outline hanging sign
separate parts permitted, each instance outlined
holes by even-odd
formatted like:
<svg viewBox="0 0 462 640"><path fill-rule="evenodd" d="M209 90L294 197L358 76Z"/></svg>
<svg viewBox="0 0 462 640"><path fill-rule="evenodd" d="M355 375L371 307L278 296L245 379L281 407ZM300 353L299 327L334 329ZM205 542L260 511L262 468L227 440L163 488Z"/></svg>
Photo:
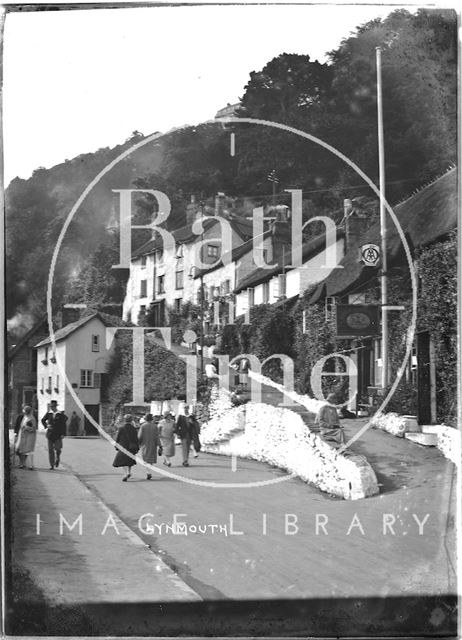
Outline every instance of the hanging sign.
<svg viewBox="0 0 462 640"><path fill-rule="evenodd" d="M336 305L336 321L337 337L344 338L348 338L362 336L373 336L378 335L380 331L379 318L379 307L376 305L364 305L353 304L349 305Z"/></svg>
<svg viewBox="0 0 462 640"><path fill-rule="evenodd" d="M380 247L375 244L368 243L361 246L360 253L361 257L361 261L367 266L376 267L380 260Z"/></svg>

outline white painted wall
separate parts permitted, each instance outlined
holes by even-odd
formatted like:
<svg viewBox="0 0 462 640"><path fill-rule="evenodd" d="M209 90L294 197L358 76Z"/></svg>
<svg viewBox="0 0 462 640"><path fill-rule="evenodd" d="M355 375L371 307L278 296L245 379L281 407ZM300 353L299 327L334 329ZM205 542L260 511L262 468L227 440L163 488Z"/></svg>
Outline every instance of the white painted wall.
<svg viewBox="0 0 462 640"><path fill-rule="evenodd" d="M162 263L155 265L154 255L147 256L146 267L141 266L141 258L137 258L132 261L130 268L130 273L123 305L123 316L126 320L131 313L131 321L136 324L142 304L148 310L151 302L155 300L165 300L166 305L173 306L175 299L179 298L183 301L195 302L197 290L199 286L198 281L188 277L196 263L196 246L202 241L206 240L219 247L220 227L217 223L193 241L183 245L183 289L176 289L176 272L179 266L176 256L176 251L165 251ZM165 294L157 294L157 277L165 274ZM242 244L242 240L236 232L232 230L232 247L235 248ZM140 298L141 280L147 280L147 296ZM217 259L206 257L206 247L202 259L204 263L214 263Z"/></svg>
<svg viewBox="0 0 462 640"><path fill-rule="evenodd" d="M37 350L38 402L39 419L41 419L48 409L50 400L54 399L58 400L58 409L63 410L69 418L74 409L82 418L82 411L65 385L64 379L65 375L70 383L78 383L74 391L82 404L100 404L100 388L80 388L80 369L88 369L98 373L105 373L110 354L113 352L114 346L106 347L106 327L98 318L94 318L62 340L56 343L56 355L57 363L51 363L50 358L46 366L41 362L45 355L45 347L41 347ZM44 378L46 389L48 378L51 374L53 386L51 394L41 392L41 379ZM92 335L99 335L100 348L99 352L92 352ZM60 384L58 393L54 391L56 375L59 375ZM52 345L49 344L49 358L52 353ZM60 368L58 362L60 363L64 372Z"/></svg>
<svg viewBox="0 0 462 640"><path fill-rule="evenodd" d="M333 267L326 267L326 248L308 260L300 267L287 271L286 276L286 294L287 298L302 294L309 286L319 283L323 280L333 271ZM275 274L269 281L269 303L272 304L278 301L280 293L279 290L279 274ZM244 290L237 294L236 299L236 315L242 315L248 308L248 290ZM264 283L260 283L254 287L254 305L264 304ZM344 238L337 239L335 247L336 257L336 264L340 262L344 254Z"/></svg>

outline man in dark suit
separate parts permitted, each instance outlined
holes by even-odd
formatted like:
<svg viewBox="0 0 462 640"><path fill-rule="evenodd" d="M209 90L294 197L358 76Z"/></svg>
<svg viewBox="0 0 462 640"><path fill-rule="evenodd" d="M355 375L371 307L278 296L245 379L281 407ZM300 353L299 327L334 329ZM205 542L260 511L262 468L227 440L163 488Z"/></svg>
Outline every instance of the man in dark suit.
<svg viewBox="0 0 462 640"><path fill-rule="evenodd" d="M43 417L41 421L43 426L47 429L48 448L50 468L50 471L59 466L63 443L63 438L66 434L66 427L67 417L64 412L58 411L58 404L56 400L52 400L50 403L50 410Z"/></svg>
<svg viewBox="0 0 462 640"><path fill-rule="evenodd" d="M189 466L189 452L192 438L191 427L188 405L184 405L184 414L178 414L174 432L180 437L182 448L183 466Z"/></svg>

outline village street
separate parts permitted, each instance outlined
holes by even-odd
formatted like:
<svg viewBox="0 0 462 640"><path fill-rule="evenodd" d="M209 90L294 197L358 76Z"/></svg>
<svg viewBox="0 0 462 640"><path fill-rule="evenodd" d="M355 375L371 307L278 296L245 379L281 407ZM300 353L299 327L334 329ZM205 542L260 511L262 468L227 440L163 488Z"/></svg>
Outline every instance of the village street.
<svg viewBox="0 0 462 640"><path fill-rule="evenodd" d="M356 446L358 453L374 447L377 455L368 457L382 486L378 496L359 501L343 501L331 497L295 478L261 487L247 486L252 482L284 478L284 472L250 460L238 460L234 471L229 458L200 453L187 469L181 467L179 451L170 470L160 464L151 481L146 481L146 470L138 463L129 482L122 484L120 471L111 466L115 448L104 439L65 438L62 465L53 471L48 470L45 436L39 433L34 470L13 468L12 496L14 517L12 554L16 564L28 570L33 581L55 604L98 605L157 603L242 600L255 601L289 600L294 602L329 599L358 599L436 596L455 593L455 560L448 550L454 549L455 467L437 451L370 429ZM164 528L176 519L193 527L186 536ZM359 428L360 421L346 421L347 436ZM446 612L435 618L435 629L447 624ZM244 483L242 487L220 489L219 483ZM71 532L63 519L71 526L81 514L81 518ZM206 486L180 480L202 481Z"/></svg>

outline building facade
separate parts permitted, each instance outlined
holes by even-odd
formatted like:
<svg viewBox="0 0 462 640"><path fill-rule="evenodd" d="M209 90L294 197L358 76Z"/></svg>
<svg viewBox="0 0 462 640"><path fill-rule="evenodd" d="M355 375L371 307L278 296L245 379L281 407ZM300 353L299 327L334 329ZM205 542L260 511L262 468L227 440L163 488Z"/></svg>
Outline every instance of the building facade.
<svg viewBox="0 0 462 640"><path fill-rule="evenodd" d="M252 237L252 224L245 220L232 220L222 219L208 215L203 222L203 230L201 234L194 233L192 224L186 226L172 232L175 242L174 248L166 249L160 237L150 241L138 249L132 256L130 271L123 308L123 318L137 325L141 317L149 312L154 326L163 326L168 323L168 308L179 311L183 302L194 302L197 298L197 287L193 281L201 261L203 265L219 263L222 251L221 242L223 223L230 233L230 249L240 245Z"/></svg>
<svg viewBox="0 0 462 640"><path fill-rule="evenodd" d="M74 410L82 420L87 436L98 432L83 413L80 404L98 424L101 420L102 400L101 391L102 383L110 356L113 351L113 345L106 345L106 328L111 324L98 313L93 313L67 325L55 333L55 348L49 336L36 344L38 415L40 420L49 409L51 399L57 401L59 410L63 410L69 418ZM66 378L79 401L75 400L65 382Z"/></svg>

